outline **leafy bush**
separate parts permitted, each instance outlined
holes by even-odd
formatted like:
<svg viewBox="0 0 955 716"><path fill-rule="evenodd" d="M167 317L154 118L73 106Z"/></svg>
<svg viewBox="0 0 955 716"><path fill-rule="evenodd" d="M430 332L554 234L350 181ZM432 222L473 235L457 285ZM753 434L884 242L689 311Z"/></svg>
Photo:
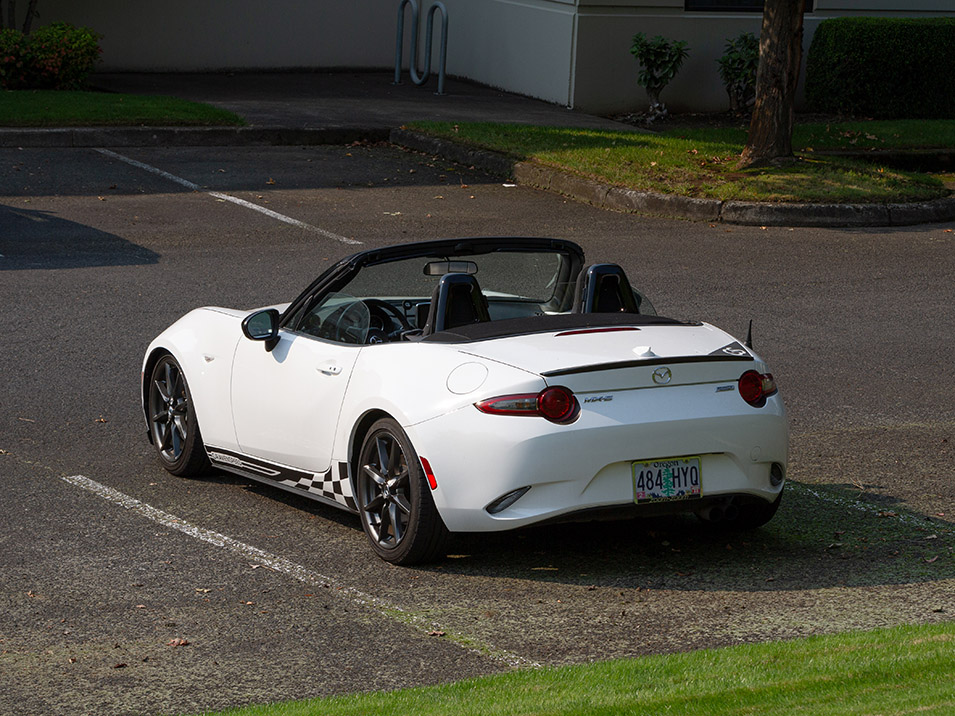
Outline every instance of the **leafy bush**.
<svg viewBox="0 0 955 716"><path fill-rule="evenodd" d="M752 33L746 32L733 39L727 40L723 55L717 60L720 75L729 96L731 110L738 113L747 111L755 100L755 88L756 76L759 60L759 38Z"/></svg>
<svg viewBox="0 0 955 716"><path fill-rule="evenodd" d="M660 94L664 88L677 73L688 53L686 41L673 41L658 35L649 41L642 32L633 36L631 52L643 68L638 75L638 83L646 88L650 104L650 120L666 116L667 112L665 106L659 99Z"/></svg>
<svg viewBox="0 0 955 716"><path fill-rule="evenodd" d="M0 31L0 86L9 89L29 88L34 89L75 89L81 87L93 69L101 51L98 42L98 35L88 28L78 28L65 23L56 23L39 29L29 36L12 29Z"/></svg>
<svg viewBox="0 0 955 716"><path fill-rule="evenodd" d="M2 29L0 33L0 87L8 89L16 89L26 86L26 65L28 61L28 42L26 37L19 31L12 29Z"/></svg>
<svg viewBox="0 0 955 716"><path fill-rule="evenodd" d="M955 25L954 18L910 18L844 17L826 20L817 27L807 58L806 91L807 104L813 111L879 118L955 118Z"/></svg>

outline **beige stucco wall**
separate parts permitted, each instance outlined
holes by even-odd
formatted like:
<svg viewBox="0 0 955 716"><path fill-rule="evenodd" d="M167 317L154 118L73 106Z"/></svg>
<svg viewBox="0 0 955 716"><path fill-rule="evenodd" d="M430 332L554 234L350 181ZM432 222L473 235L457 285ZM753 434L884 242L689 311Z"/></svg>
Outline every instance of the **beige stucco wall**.
<svg viewBox="0 0 955 716"><path fill-rule="evenodd" d="M690 53L679 73L663 92L662 99L672 111L720 111L729 109L729 102L718 73L717 58L722 55L726 40L748 31L759 35L762 14L749 12L685 12L683 0L579 0L578 28L572 106L598 113L607 113L646 109L646 93L637 83L638 65L629 52L632 36L638 32L688 41ZM815 30L824 19L844 15L955 15L955 4L950 0L816 0L814 12L804 15L804 51L807 51Z"/></svg>
<svg viewBox="0 0 955 716"><path fill-rule="evenodd" d="M597 113L609 113L644 110L646 94L636 83L638 65L628 51L636 32L687 40L691 52L679 75L662 94L671 111L728 109L728 103L715 63L727 39L746 31L759 32L760 14L685 12L683 0L443 0L450 14L448 73L506 90ZM103 70L199 70L303 68L391 68L394 62L397 0L168 0L164 3L129 0L44 0L40 5L43 22L66 21L92 27L103 35ZM805 16L805 48L821 20L840 15L955 15L953 0L815 0L815 11ZM423 17L432 0L421 0Z"/></svg>
<svg viewBox="0 0 955 716"><path fill-rule="evenodd" d="M65 21L88 26L103 34L101 70L180 70L331 67L388 67L394 60L396 3L391 0L168 0L161 2L138 0L44 0L38 4L44 21Z"/></svg>

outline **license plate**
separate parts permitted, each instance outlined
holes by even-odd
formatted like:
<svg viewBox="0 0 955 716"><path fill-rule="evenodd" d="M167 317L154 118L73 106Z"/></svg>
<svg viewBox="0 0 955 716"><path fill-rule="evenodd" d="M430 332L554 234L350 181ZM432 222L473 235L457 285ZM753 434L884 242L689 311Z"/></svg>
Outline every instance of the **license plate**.
<svg viewBox="0 0 955 716"><path fill-rule="evenodd" d="M693 499L701 497L701 461L699 457L688 457L647 461L631 462L634 494L634 502L639 503Z"/></svg>

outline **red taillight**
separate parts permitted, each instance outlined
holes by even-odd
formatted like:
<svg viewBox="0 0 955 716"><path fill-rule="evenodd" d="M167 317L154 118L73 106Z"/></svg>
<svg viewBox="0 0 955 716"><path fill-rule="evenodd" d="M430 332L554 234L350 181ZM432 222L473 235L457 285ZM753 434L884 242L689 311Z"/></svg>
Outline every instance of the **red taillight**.
<svg viewBox="0 0 955 716"><path fill-rule="evenodd" d="M755 407L764 407L767 398L777 392L775 380L771 374L761 374L754 370L750 370L741 375L738 382L738 389L741 397L749 404Z"/></svg>
<svg viewBox="0 0 955 716"><path fill-rule="evenodd" d="M541 416L552 422L565 424L574 421L579 413L579 404L571 390L562 386L551 386L536 394L523 394L502 396L477 402L474 406L479 410L489 414L523 416Z"/></svg>
<svg viewBox="0 0 955 716"><path fill-rule="evenodd" d="M569 389L562 386L554 386L546 389L539 394L537 398L538 410L542 416L553 422L560 423L566 422L574 417L579 407L574 395Z"/></svg>

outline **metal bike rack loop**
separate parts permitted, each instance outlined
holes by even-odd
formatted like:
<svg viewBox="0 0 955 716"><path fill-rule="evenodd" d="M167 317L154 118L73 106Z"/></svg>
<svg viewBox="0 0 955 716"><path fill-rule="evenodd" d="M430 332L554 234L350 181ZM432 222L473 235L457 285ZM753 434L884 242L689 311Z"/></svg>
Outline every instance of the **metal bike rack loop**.
<svg viewBox="0 0 955 716"><path fill-rule="evenodd" d="M425 84L430 76L435 12L440 10L442 18L441 31L441 42L439 54L438 81L437 95L444 95L444 85L446 65L448 25L448 14L445 5L439 1L434 3L429 9L427 17L427 34L425 40L425 59L423 72L419 74L417 70L417 56L420 14L417 0L400 0L398 8L394 84L401 84L401 68L403 49L404 21L404 9L406 5L411 4L411 45L409 63L409 70L412 81L419 86Z"/></svg>

